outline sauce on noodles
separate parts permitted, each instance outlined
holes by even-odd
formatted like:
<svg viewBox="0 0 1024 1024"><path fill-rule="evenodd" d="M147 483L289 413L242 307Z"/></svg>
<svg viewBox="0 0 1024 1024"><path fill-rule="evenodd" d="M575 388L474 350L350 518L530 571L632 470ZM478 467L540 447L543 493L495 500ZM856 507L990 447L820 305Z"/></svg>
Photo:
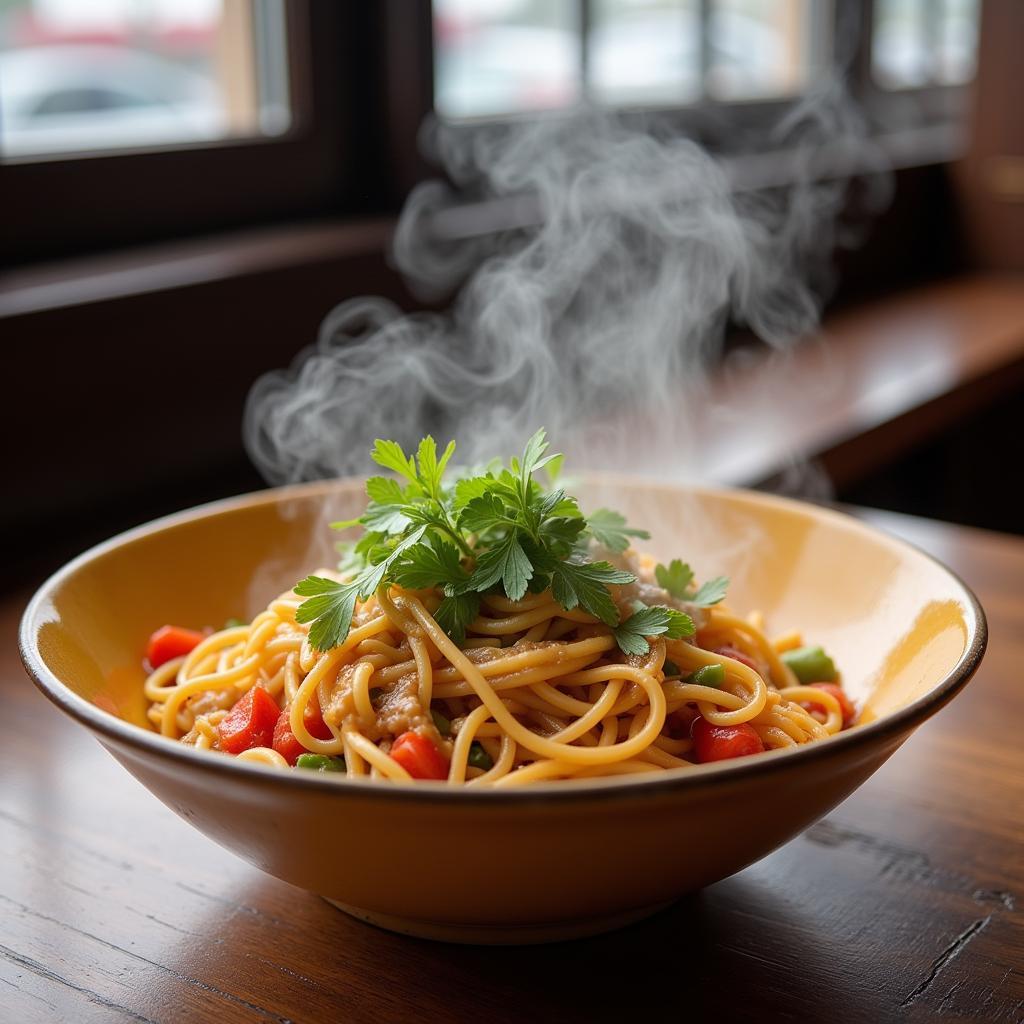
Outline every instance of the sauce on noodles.
<svg viewBox="0 0 1024 1024"><path fill-rule="evenodd" d="M723 602L724 579L697 588L683 563L660 566L628 545L643 532L628 529L613 512L585 520L571 499L551 495L532 480L546 446L541 431L511 469L472 478L462 495L494 484L495 497L485 499L494 525L480 515L440 483L451 445L440 463L428 453L399 467L411 482L404 488L370 484L371 503L360 523L378 548L363 556L363 572L323 570L272 601L253 621L206 633L166 625L151 637L145 686L151 723L169 739L289 770L336 772L386 781L437 780L453 785L510 787L551 780L659 772L821 740L852 724L855 713L829 657L793 632L769 639L759 613L743 617ZM530 576L520 587L506 553L519 542ZM378 530L385 493L410 502L393 508L390 534ZM415 528L415 518L429 514L446 521L430 530ZM488 581L495 550L505 558L505 572ZM569 599L565 579L578 587ZM371 593L356 593L372 578ZM523 512L515 520L516 493Z"/></svg>

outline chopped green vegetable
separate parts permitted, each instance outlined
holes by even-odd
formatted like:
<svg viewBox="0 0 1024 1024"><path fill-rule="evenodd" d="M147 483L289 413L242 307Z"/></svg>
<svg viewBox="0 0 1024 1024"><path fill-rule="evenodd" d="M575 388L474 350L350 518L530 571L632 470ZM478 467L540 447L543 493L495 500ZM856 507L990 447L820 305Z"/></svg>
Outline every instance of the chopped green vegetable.
<svg viewBox="0 0 1024 1024"><path fill-rule="evenodd" d="M694 574L690 566L677 559L673 559L668 566L658 564L654 572L658 584L674 597L700 607L709 607L723 600L727 591L729 581L727 577L718 577L706 582L694 590L692 586Z"/></svg>
<svg viewBox="0 0 1024 1024"><path fill-rule="evenodd" d="M790 651L784 652L781 656L782 661L793 671L800 683L807 684L818 682L831 682L837 677L837 671L833 661L820 646L805 646Z"/></svg>
<svg viewBox="0 0 1024 1024"><path fill-rule="evenodd" d="M485 770L492 768L494 763L491 757L479 742L474 741L471 745L467 760L467 765Z"/></svg>
<svg viewBox="0 0 1024 1024"><path fill-rule="evenodd" d="M320 772L346 772L346 765L342 758L310 753L305 753L298 756L295 767Z"/></svg>
<svg viewBox="0 0 1024 1024"><path fill-rule="evenodd" d="M723 664L704 665L697 669L687 677L686 682L716 688L721 688L725 680L725 670Z"/></svg>
<svg viewBox="0 0 1024 1024"><path fill-rule="evenodd" d="M666 677L673 676L677 676L681 675L681 670L673 661L666 659L663 665L663 672Z"/></svg>
<svg viewBox="0 0 1024 1024"><path fill-rule="evenodd" d="M434 724L437 730L442 737L446 737L450 736L451 730L451 723L446 717L436 710L431 709L431 716Z"/></svg>
<svg viewBox="0 0 1024 1024"><path fill-rule="evenodd" d="M239 618L231 617L225 623L224 628L227 629L241 627L249 624Z"/></svg>

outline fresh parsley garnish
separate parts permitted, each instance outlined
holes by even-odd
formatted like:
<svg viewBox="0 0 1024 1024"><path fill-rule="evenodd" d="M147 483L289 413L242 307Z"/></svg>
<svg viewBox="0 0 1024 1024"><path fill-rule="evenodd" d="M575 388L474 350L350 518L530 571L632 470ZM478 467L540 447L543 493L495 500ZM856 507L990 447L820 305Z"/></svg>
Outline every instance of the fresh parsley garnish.
<svg viewBox="0 0 1024 1024"><path fill-rule="evenodd" d="M482 595L493 591L518 601L527 593L550 591L554 600L566 610L581 608L613 629L621 650L638 655L649 651L647 636L685 637L693 633L693 621L675 609L641 606L622 623L611 586L634 583L634 574L604 561L590 560L588 544L592 539L614 554L627 550L631 538L648 538L647 531L630 528L621 514L604 508L586 518L573 498L557 486L563 457L549 453L544 430L540 430L529 440L521 457L512 459L507 467L494 461L446 485L443 476L456 448L452 441L439 456L434 439L427 436L410 455L396 441L377 440L371 455L375 462L396 476L372 476L366 483L368 506L359 518L332 524L337 529L362 528L358 541L341 543L343 582L310 575L295 586L295 593L307 599L297 609L296 622L310 624L309 643L321 652L337 646L348 636L357 602L367 599L380 588L395 585L410 590L435 590L442 599L434 614L441 627L459 643L478 614ZM545 469L546 488L534 478Z"/></svg>
<svg viewBox="0 0 1024 1024"><path fill-rule="evenodd" d="M666 639L680 639L694 635L695 627L691 617L679 611L662 606L641 607L616 627L613 632L618 646L626 654L643 655L649 652L648 637L664 635Z"/></svg>
<svg viewBox="0 0 1024 1024"><path fill-rule="evenodd" d="M698 589L693 589L692 585L694 574L690 566L677 559L673 559L668 566L657 564L655 571L656 582L665 590L674 597L700 607L709 607L722 601L726 594L729 582L728 577L717 577L704 583Z"/></svg>
<svg viewBox="0 0 1024 1024"><path fill-rule="evenodd" d="M587 518L587 530L596 540L610 551L620 554L630 546L630 538L651 539L648 531L626 527L626 519L620 513L607 509L598 509Z"/></svg>

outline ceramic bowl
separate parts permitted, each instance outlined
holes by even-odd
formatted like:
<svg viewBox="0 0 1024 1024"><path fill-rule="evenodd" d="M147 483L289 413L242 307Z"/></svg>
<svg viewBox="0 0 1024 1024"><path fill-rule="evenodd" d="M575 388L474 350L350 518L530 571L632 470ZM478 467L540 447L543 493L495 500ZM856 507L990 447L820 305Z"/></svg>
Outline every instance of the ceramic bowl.
<svg viewBox="0 0 1024 1024"><path fill-rule="evenodd" d="M654 534L644 547L663 560L682 556L702 575L731 575L730 606L742 612L760 608L772 633L795 628L830 651L861 710L859 725L825 742L651 776L553 783L502 791L460 790L441 783L398 785L277 770L170 742L149 729L145 715L141 654L150 631L167 622L198 627L254 614L309 571L333 561L328 521L358 513L363 501L359 483L344 481L265 491L174 515L115 538L76 559L41 586L25 613L20 634L22 657L32 678L51 700L93 732L116 759L168 806L213 840L269 873L327 898L351 914L387 928L423 937L464 942L535 942L600 932L647 915L683 894L730 875L792 838L847 797L966 683L982 657L987 637L983 612L966 586L928 555L835 511L755 493L681 488L629 478L602 477L578 488L586 507L609 503Z"/></svg>

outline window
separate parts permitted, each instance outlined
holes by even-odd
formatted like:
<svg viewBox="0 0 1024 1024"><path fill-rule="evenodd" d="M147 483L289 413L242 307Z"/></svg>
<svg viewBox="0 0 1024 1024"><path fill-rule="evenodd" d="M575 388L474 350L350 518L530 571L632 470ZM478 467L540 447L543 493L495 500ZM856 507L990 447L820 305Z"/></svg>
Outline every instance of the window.
<svg viewBox="0 0 1024 1024"><path fill-rule="evenodd" d="M351 143L358 116L374 116L365 96L356 87L370 59L357 52L356 41L378 32L373 13L358 5L281 0L0 0L0 188L5 200L4 261L20 263L336 211L354 202L369 147Z"/></svg>
<svg viewBox="0 0 1024 1024"><path fill-rule="evenodd" d="M109 150L283 134L290 124L282 0L91 0L87 4L70 0L13 0L0 13L0 152L10 157Z"/></svg>
<svg viewBox="0 0 1024 1024"><path fill-rule="evenodd" d="M884 89L901 89L932 85L953 85L965 83L973 77L975 69L979 10L977 0L876 0L874 11L874 30L872 42L872 67L875 81Z"/></svg>
<svg viewBox="0 0 1024 1024"><path fill-rule="evenodd" d="M665 107L784 100L800 94L833 65L834 42L870 25L873 78L885 89L961 84L973 76L977 38L978 0L869 0L862 4L822 0L434 0L435 110L446 119L457 121L562 108L585 99L616 107Z"/></svg>
<svg viewBox="0 0 1024 1024"><path fill-rule="evenodd" d="M801 91L826 63L827 40L820 15L828 6L811 0L555 0L435 0L436 109L452 119L562 107L584 97L614 106L676 106L706 99L737 100L789 97Z"/></svg>

